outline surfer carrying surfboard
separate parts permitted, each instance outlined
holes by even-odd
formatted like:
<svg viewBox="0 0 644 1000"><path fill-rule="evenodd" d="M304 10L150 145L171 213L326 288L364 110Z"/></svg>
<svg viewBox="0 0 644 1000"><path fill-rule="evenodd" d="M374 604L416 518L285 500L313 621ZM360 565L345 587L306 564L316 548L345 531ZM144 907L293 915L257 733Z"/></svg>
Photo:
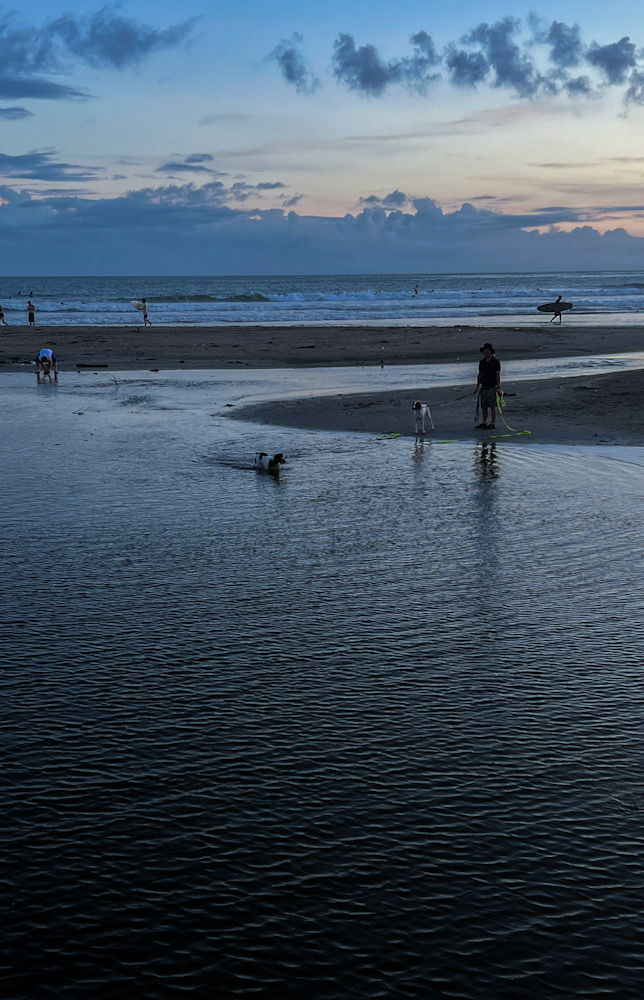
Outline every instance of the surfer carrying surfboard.
<svg viewBox="0 0 644 1000"><path fill-rule="evenodd" d="M556 301L552 303L547 303L537 306L538 311L545 313L552 313L551 323L558 315L560 324L562 321L562 312L573 309L573 304L568 302L563 302L563 296L559 295Z"/></svg>
<svg viewBox="0 0 644 1000"><path fill-rule="evenodd" d="M141 302L143 306L143 310L144 326L150 325L151 327L151 322L149 321L148 312L148 306L146 298L142 298Z"/></svg>

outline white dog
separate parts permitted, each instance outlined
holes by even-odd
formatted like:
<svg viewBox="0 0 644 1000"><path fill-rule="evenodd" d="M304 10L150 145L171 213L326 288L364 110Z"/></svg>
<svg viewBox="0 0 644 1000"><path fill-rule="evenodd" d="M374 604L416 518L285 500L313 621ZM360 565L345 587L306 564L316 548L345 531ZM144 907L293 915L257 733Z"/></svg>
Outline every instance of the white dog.
<svg viewBox="0 0 644 1000"><path fill-rule="evenodd" d="M417 434L421 433L425 434L425 418L426 416L429 420L432 430L434 429L433 423L429 406L427 403L423 403L419 401L415 401L412 408L415 419L415 430Z"/></svg>

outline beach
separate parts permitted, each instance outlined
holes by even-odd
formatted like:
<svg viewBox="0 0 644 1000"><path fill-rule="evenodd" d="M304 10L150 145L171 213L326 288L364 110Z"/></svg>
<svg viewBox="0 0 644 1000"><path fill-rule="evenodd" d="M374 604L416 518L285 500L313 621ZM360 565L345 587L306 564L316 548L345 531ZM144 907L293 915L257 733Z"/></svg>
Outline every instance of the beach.
<svg viewBox="0 0 644 1000"><path fill-rule="evenodd" d="M436 430L428 428L427 438L466 439L483 435L474 429L476 398L473 394L481 344L491 340L501 361L577 357L644 351L644 330L640 327L586 327L578 324L544 324L527 327L428 326L424 327L307 326L191 327L110 327L4 328L0 342L0 371L22 371L42 345L54 348L62 372L89 369L162 371L228 369L425 365L452 362L471 366L471 377L461 393L453 388L434 388L419 377L417 398L430 403ZM642 440L640 409L644 386L644 371L618 371L609 374L527 381L502 380L507 406L495 429L496 435L509 434L519 440L543 443L641 444ZM409 390L375 392L272 402L231 410L230 415L260 423L332 431L413 434L412 395Z"/></svg>

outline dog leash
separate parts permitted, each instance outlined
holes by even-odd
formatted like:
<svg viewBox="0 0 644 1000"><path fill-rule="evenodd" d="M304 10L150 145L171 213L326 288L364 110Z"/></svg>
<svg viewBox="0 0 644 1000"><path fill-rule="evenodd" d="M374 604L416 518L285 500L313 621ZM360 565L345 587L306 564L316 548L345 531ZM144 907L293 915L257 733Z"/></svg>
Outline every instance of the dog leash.
<svg viewBox="0 0 644 1000"><path fill-rule="evenodd" d="M501 390L496 393L496 400L497 410L502 422L510 433L511 434L495 435L491 437L504 437L526 435L531 435L531 430L523 430L519 431L511 427L506 420L503 413L503 409L507 406L507 402L504 397L503 391Z"/></svg>

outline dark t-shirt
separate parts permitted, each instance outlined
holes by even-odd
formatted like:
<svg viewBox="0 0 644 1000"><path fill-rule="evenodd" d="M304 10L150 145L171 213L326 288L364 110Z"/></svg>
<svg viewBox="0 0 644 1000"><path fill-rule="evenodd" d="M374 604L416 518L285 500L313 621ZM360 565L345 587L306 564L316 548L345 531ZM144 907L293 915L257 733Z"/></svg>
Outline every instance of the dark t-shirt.
<svg viewBox="0 0 644 1000"><path fill-rule="evenodd" d="M496 373L500 371L501 365L499 360L493 356L488 360L484 358L479 362L480 385L483 389L496 387Z"/></svg>

